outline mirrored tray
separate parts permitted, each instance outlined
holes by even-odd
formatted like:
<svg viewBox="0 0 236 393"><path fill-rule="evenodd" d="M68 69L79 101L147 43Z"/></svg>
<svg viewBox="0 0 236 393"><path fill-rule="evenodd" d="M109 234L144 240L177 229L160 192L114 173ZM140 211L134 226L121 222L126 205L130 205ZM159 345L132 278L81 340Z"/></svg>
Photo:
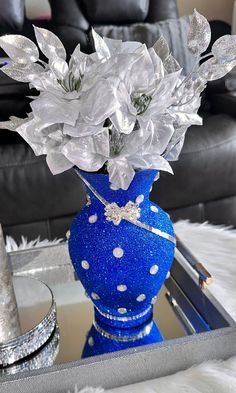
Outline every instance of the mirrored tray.
<svg viewBox="0 0 236 393"><path fill-rule="evenodd" d="M40 369L34 371L17 373L14 377L7 375L0 377L0 387L1 393L10 393L16 388L23 391L27 389L29 385L37 393L66 392L77 384L79 388L87 385L100 386L109 388L169 374L207 359L216 358L226 358L236 353L236 332L235 323L207 289L203 290L199 287L198 278L183 256L177 252L170 275L160 293L154 308L154 316L159 328L165 339L162 343L143 346L93 357L81 360L81 355L87 334L93 322L93 309L91 301L86 297L82 285L76 278L70 263L66 244L61 245L12 253L10 258L14 275L25 275L44 280L52 289L57 305L57 312L60 335L59 350L53 366L46 363L40 365ZM36 301L33 307L40 312L40 304Z"/></svg>

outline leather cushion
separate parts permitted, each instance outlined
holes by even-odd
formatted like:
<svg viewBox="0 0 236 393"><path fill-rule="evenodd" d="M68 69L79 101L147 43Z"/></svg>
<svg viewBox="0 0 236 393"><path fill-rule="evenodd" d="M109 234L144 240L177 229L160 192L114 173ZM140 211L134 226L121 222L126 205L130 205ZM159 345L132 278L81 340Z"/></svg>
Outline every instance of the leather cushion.
<svg viewBox="0 0 236 393"><path fill-rule="evenodd" d="M57 1L53 0L49 0L51 8L52 18L53 25L60 26L66 26L75 27L79 28L84 31L88 30L89 24L78 5L76 0L61 0ZM70 37L70 34L68 34L67 41Z"/></svg>
<svg viewBox="0 0 236 393"><path fill-rule="evenodd" d="M106 0L104 3L104 0L83 0L78 3L82 3L84 12L86 16L91 24L109 24L107 23L121 24L137 22L143 22L146 18L148 13L149 7L149 0L120 0L116 1L112 0Z"/></svg>
<svg viewBox="0 0 236 393"><path fill-rule="evenodd" d="M24 5L25 1L23 0L1 0L0 3L0 27L1 31L5 30L4 33L10 32L15 30L19 30L22 28L24 21Z"/></svg>
<svg viewBox="0 0 236 393"><path fill-rule="evenodd" d="M177 4L176 0L150 0L150 3L148 15L146 20L149 22L153 22L160 21L173 18L178 18L179 16Z"/></svg>
<svg viewBox="0 0 236 393"><path fill-rule="evenodd" d="M165 209L173 209L179 207L184 207L207 202L236 195L236 120L229 116L224 114L219 114L204 118L204 126L192 126L187 132L184 146L179 161L171 163L174 172L174 176L162 172L159 180L153 185L152 198L157 202Z"/></svg>

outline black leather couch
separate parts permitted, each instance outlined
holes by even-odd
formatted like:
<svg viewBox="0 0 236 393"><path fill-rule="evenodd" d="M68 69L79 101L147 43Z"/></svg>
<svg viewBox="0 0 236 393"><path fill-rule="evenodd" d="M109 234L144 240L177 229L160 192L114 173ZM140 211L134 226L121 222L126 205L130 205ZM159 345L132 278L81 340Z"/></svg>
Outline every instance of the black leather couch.
<svg viewBox="0 0 236 393"><path fill-rule="evenodd" d="M154 184L151 198L171 214L173 219L186 218L199 222L207 220L213 223L236 225L236 122L234 118L235 99L225 89L224 80L210 85L203 101L202 112L204 119L204 127L191 127L187 133L186 141L179 161L172 164L176 176L162 173L160 180ZM35 157L32 151L18 135L5 130L0 130L0 221L3 225L4 232L18 239L22 234L32 239L39 235L44 238L64 237L72 217L85 204L85 195L83 187L72 170L57 176L52 176L46 165L44 157ZM138 22L154 22L169 18L179 17L175 0L123 0L118 2L113 0L57 0L51 0L52 20L47 22L32 21L36 25L45 27L55 32L62 40L69 54L79 41L83 50L89 53L92 49L89 32L91 25L112 24L120 25ZM0 73L0 119L5 120L11 115L24 116L29 109L29 99L24 96L29 94L28 85L15 82ZM33 38L31 22L24 18L24 0L0 0L0 34L17 33ZM223 34L229 33L229 26L222 23L213 23L214 39ZM10 3L13 8L9 13ZM232 105L227 105L230 99Z"/></svg>

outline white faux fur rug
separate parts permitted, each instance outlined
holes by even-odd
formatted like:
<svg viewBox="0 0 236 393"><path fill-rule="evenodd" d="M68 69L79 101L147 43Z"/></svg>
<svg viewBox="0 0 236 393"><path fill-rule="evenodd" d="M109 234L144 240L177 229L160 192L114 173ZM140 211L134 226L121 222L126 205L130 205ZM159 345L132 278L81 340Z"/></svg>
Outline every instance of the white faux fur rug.
<svg viewBox="0 0 236 393"><path fill-rule="evenodd" d="M211 225L207 223L201 224L194 224L187 221L180 221L174 225L176 233L193 253L203 264L214 277L214 281L208 288L211 292L224 307L232 317L236 320L236 230L233 230L228 227Z"/></svg>
<svg viewBox="0 0 236 393"><path fill-rule="evenodd" d="M60 243L63 242L63 239L56 239L52 241L48 240L49 239L40 240L39 236L36 240L28 241L26 237L22 236L21 235L21 240L19 244L11 237L10 236L6 236L6 250L7 252L11 252L15 251L22 250L39 247L44 247L52 245L55 245Z"/></svg>

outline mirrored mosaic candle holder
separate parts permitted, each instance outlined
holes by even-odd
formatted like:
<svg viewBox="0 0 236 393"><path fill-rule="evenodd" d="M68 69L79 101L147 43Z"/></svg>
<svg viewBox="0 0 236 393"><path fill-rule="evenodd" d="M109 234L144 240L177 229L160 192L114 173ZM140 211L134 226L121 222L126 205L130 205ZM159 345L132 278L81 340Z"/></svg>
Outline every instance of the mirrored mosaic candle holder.
<svg viewBox="0 0 236 393"><path fill-rule="evenodd" d="M19 316L21 329L21 334L5 342L0 344L0 366L1 368L12 364L31 355L43 347L52 335L56 327L56 306L53 295L49 287L41 281L31 278L18 276L13 278L13 285L19 312ZM34 311L35 303L38 303L37 312Z"/></svg>
<svg viewBox="0 0 236 393"><path fill-rule="evenodd" d="M123 334L127 336L127 329L132 329L145 324L152 319L152 311L153 305L170 269L174 256L174 243L166 239L123 219L116 225L107 219L106 211L102 202L88 189L90 203L74 218L70 229L69 252L74 268L88 295L94 303L95 311L95 323L100 327L104 325L104 331L109 331L109 327L116 329L121 329L119 337ZM149 193L157 173L154 169L137 172L128 190L111 190L108 175L82 172L83 178L110 204L115 203L120 207L124 207L130 202L134 203L139 209L140 214L139 221L157 229L174 238L173 227L169 216L157 205L149 201ZM156 341L162 341L159 331L156 335Z"/></svg>

